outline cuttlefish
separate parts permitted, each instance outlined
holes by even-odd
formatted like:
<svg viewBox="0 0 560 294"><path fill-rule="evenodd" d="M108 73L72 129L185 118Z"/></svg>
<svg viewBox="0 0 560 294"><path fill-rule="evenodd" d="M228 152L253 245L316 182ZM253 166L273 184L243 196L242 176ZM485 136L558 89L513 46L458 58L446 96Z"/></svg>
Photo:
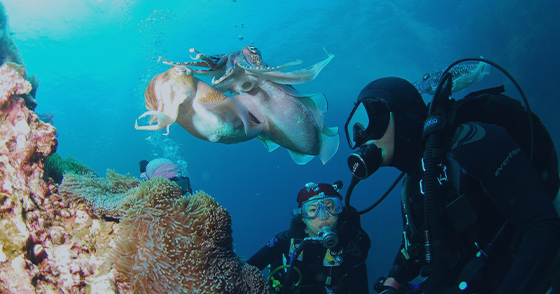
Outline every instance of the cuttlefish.
<svg viewBox="0 0 560 294"><path fill-rule="evenodd" d="M142 114L139 118L151 115L148 126L138 126L138 119L134 127L138 130L160 130L167 128L167 134L172 123L176 122L195 137L212 142L231 144L246 141L258 136L266 125L266 121L260 122L241 104L235 99L226 95L204 82L193 76L192 70L185 66L174 66L165 72L157 75L149 82L145 92L145 104L148 111Z"/></svg>
<svg viewBox="0 0 560 294"><path fill-rule="evenodd" d="M490 74L490 65L484 62L480 62L476 64L456 65L449 70L452 76L452 85L451 92L457 92L481 80L486 75ZM443 70L438 70L433 72L424 74L423 78L413 83L413 84L421 94L425 93L434 94L442 76Z"/></svg>
<svg viewBox="0 0 560 294"><path fill-rule="evenodd" d="M211 55L203 54L193 48L189 50L197 55L191 58L195 60L191 62L172 62L164 59L164 63L171 65L183 65L191 67L201 67L205 69L193 69L194 74L203 77L212 78L212 85L223 92L245 93L253 89L254 87L259 86L258 82L271 81L278 84L290 85L303 83L313 80L321 71L335 56L324 50L328 56L325 60L306 68L290 72L285 72L279 71L303 62L298 60L278 66L270 66L263 59L260 50L253 46L245 46L240 50L228 53Z"/></svg>
<svg viewBox="0 0 560 294"><path fill-rule="evenodd" d="M145 94L145 103L148 110L139 117L151 116L148 126L139 126L137 120L135 128L139 130L159 130L167 128L169 133L169 125L176 122L193 135L206 141L231 144L242 142L258 137L271 152L280 146L288 149L295 162L299 164L306 164L316 156L325 163L333 157L339 147L339 137L337 128L328 128L323 123L323 114L326 110L327 102L323 95L318 94L308 95L301 94L291 86L279 84L269 81L259 81L259 87L255 87L248 92L231 96L227 96L208 84L193 76L193 71L186 66L178 65L171 68L167 71L154 77L147 87Z"/></svg>

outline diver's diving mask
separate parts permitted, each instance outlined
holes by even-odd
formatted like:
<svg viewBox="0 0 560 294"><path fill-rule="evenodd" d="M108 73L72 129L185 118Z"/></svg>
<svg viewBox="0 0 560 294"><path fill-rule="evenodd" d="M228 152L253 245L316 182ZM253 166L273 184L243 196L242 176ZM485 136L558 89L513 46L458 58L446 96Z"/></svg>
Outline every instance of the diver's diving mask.
<svg viewBox="0 0 560 294"><path fill-rule="evenodd" d="M387 102L382 99L369 97L364 99L359 100L352 111L346 123L345 128L348 143L351 149L360 148L349 155L348 160L348 165L353 175L359 179L365 179L375 172L381 166L382 160L382 150L373 144L365 144L371 140L377 140L383 137L388 127L390 119L390 111Z"/></svg>
<svg viewBox="0 0 560 294"><path fill-rule="evenodd" d="M331 215L337 215L341 213L343 207L341 199L338 197L327 196L322 192L318 195L313 197L308 200L303 202L301 208L294 209L294 215L300 215L304 218L309 219L314 219L318 217L320 219L327 219Z"/></svg>
<svg viewBox="0 0 560 294"><path fill-rule="evenodd" d="M386 131L389 124L390 114L389 106L385 100L377 98L367 97L369 98L360 99L351 112L345 125L345 130L348 143L351 149L354 149L361 146L369 140L376 140L382 138Z"/></svg>

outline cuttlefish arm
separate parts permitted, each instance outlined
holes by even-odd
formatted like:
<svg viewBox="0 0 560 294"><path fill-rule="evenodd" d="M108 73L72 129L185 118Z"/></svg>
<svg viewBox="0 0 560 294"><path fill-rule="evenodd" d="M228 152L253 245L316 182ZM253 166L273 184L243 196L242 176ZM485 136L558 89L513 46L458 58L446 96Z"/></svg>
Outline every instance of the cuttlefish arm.
<svg viewBox="0 0 560 294"><path fill-rule="evenodd" d="M162 129L167 127L167 132L163 135L168 135L169 133L169 128L172 123L176 121L174 119L168 115L157 111L148 111L139 116L135 123L135 129L138 130L144 130L153 131L162 130ZM140 119L146 116L151 115L156 117L157 121L156 125L139 126L138 123L138 119Z"/></svg>
<svg viewBox="0 0 560 294"><path fill-rule="evenodd" d="M182 62L176 62L170 61L160 56L158 62L160 61L164 64L174 66L187 66L193 71L191 72L196 73L205 76L211 77L215 75L216 71L221 70L219 69L214 67L213 64L206 62L208 61L204 61ZM190 68L193 66L206 68L208 69L198 69Z"/></svg>
<svg viewBox="0 0 560 294"><path fill-rule="evenodd" d="M279 84L300 84L309 81L313 80L321 71L334 57L334 55L330 53L325 49L324 49L328 57L324 60L312 66L308 67L304 69L298 70L291 72L281 72L277 70L273 70L256 68L248 67L244 68L247 72L258 76L261 78L266 79Z"/></svg>
<svg viewBox="0 0 560 294"><path fill-rule="evenodd" d="M196 94L196 90L193 82L191 69L184 66L176 66L161 74L156 75L150 82L147 87L145 92L146 106L149 110L143 114L135 121L135 129L140 130L160 130L167 127L167 132L165 135L169 134L169 126L177 120L179 110L179 106L189 99L192 99ZM148 126L138 126L138 120L148 115L152 115ZM153 125L156 121L157 125Z"/></svg>

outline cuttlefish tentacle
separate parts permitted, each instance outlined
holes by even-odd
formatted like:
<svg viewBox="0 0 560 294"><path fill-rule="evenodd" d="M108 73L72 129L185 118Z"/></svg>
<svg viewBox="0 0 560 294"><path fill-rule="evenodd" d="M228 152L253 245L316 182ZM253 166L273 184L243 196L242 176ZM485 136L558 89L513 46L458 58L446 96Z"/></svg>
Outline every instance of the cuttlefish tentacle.
<svg viewBox="0 0 560 294"><path fill-rule="evenodd" d="M334 57L334 55L330 53L325 49L324 49L328 57L324 60L318 63L307 68L291 72L283 72L266 70L262 70L258 68L243 68L248 72L256 75L261 78L265 79L281 84L300 84L309 81L313 80L321 71Z"/></svg>
<svg viewBox="0 0 560 294"><path fill-rule="evenodd" d="M269 66L262 58L260 50L253 46L246 46L240 50L224 54L209 55L201 53L192 47L189 51L196 54L195 58L191 56L194 61L190 62L172 62L162 58L165 64L176 66L193 66L207 68L205 69L192 69L194 73L212 78L212 84L217 85L231 77L234 73L240 69L245 70L247 69L256 70L260 73L269 72L274 72L285 69L289 67L301 64L301 59L278 66Z"/></svg>
<svg viewBox="0 0 560 294"><path fill-rule="evenodd" d="M203 61L191 62L173 62L166 59L160 56L158 62L162 60L164 61L162 63L173 66L193 66L204 67L208 67L208 66L207 62ZM202 69L191 69L193 73L202 74L203 74L212 75L214 70L212 68L206 69L200 70Z"/></svg>
<svg viewBox="0 0 560 294"><path fill-rule="evenodd" d="M221 54L209 55L200 53L200 52L193 48L192 48L188 50L192 53L196 53L196 57L191 57L191 59L196 60L201 59L199 60L203 60L206 64L206 66L215 69L224 66L226 62L229 57L225 54Z"/></svg>

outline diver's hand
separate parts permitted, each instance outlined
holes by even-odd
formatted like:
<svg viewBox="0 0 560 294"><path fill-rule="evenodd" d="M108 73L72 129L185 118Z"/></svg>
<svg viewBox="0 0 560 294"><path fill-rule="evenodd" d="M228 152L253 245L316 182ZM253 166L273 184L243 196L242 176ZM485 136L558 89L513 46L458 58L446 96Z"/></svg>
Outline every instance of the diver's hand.
<svg viewBox="0 0 560 294"><path fill-rule="evenodd" d="M380 277L376 283L375 287L374 285L374 290L381 294L401 294L400 290L401 286L394 278L390 277L386 278Z"/></svg>

